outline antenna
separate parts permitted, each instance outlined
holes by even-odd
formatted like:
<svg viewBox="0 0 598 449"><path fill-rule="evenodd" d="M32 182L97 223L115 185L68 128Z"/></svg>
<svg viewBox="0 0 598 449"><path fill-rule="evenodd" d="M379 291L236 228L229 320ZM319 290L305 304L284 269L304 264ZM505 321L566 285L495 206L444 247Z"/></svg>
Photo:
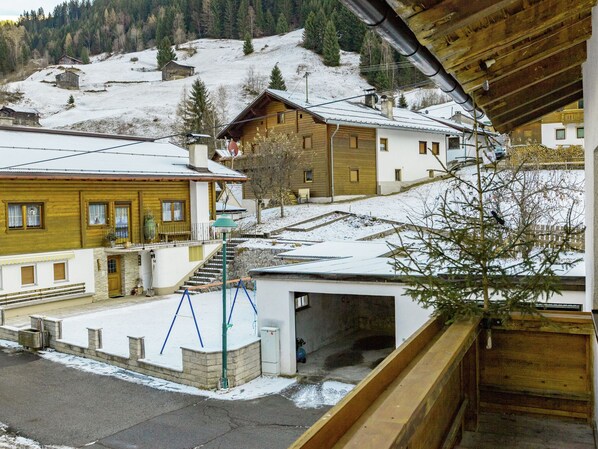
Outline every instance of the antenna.
<svg viewBox="0 0 598 449"><path fill-rule="evenodd" d="M304 77L306 81L305 94L305 102L309 104L308 89L308 78L310 74L310 72L306 71Z"/></svg>

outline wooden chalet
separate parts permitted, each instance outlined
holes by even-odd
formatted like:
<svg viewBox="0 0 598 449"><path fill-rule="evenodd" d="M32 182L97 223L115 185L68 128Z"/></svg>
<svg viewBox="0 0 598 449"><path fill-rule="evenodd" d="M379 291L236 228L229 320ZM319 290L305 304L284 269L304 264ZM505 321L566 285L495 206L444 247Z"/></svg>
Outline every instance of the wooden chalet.
<svg viewBox="0 0 598 449"><path fill-rule="evenodd" d="M189 77L194 75L195 68L193 66L189 66L183 65L171 60L163 66L162 71L162 81L169 81Z"/></svg>
<svg viewBox="0 0 598 449"><path fill-rule="evenodd" d="M454 130L414 112L389 106L385 113L376 107L373 94L364 95L364 99L351 101L310 97L309 103L284 91L267 89L231 122L217 137L237 140L244 146L252 146L258 133L266 136L273 132L291 134L297 137L303 149L312 153L303 166L298 167L292 178L292 191L298 195L300 190L309 189L309 197L324 200L332 200L362 195L374 195L378 193L390 193L383 190L389 185L396 186L396 192L404 182L411 182L427 177L437 164L434 154L438 154L443 160L446 155L446 135L454 134ZM243 165L245 160L241 156L235 163L240 171L252 169ZM251 198L250 188L245 187L244 198ZM397 170L401 175L397 179Z"/></svg>
<svg viewBox="0 0 598 449"><path fill-rule="evenodd" d="M207 159L207 146L194 144L189 151L171 144L143 138L17 127L0 127L0 138L4 146L0 151L0 186L3 204L0 208L0 306L16 308L63 298L72 299L73 294L96 300L128 294L141 283L144 290L153 289L157 292L172 292L213 248L210 222L216 215L215 182L244 181L244 176Z"/></svg>
<svg viewBox="0 0 598 449"><path fill-rule="evenodd" d="M74 57L65 54L60 57L58 61L58 65L80 65L84 64L84 62Z"/></svg>
<svg viewBox="0 0 598 449"><path fill-rule="evenodd" d="M474 320L445 325L434 319L400 346L338 404L292 445L292 449L357 448L498 449L597 448L594 436L597 422L595 364L598 342L595 324L598 306L597 279L598 226L595 152L598 147L598 132L589 126L585 131L586 165L586 294L582 312L545 313L541 319L513 315L511 322L496 321L484 326ZM496 0L468 2L448 0L340 0L348 8L435 81L437 85L473 114L485 113L499 132L506 133L584 98L584 122L594 123L598 118L598 35L591 30L598 25L598 8L595 0Z"/></svg>

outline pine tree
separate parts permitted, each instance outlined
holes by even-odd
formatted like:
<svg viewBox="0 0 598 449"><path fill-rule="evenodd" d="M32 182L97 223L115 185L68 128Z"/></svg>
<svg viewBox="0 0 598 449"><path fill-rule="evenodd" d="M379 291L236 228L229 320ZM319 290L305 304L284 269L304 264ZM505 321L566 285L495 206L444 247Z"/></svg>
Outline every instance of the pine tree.
<svg viewBox="0 0 598 449"><path fill-rule="evenodd" d="M87 48L88 47L83 47L81 51L81 56L80 54L81 59L84 64L88 64L90 63L89 52Z"/></svg>
<svg viewBox="0 0 598 449"><path fill-rule="evenodd" d="M263 31L265 35L270 35L274 34L276 26L275 20L270 10L268 9L265 15L264 23L265 23L264 29Z"/></svg>
<svg viewBox="0 0 598 449"><path fill-rule="evenodd" d="M317 43L318 31L315 27L315 14L312 10L308 16L305 22L304 30L303 35L303 45L306 49L315 50Z"/></svg>
<svg viewBox="0 0 598 449"><path fill-rule="evenodd" d="M399 98L398 105L399 108L408 108L408 104L405 97L403 93L401 93Z"/></svg>
<svg viewBox="0 0 598 449"><path fill-rule="evenodd" d="M340 48L337 34L336 29L332 20L329 20L325 30L324 36L323 49L323 61L325 65L330 66L340 66Z"/></svg>
<svg viewBox="0 0 598 449"><path fill-rule="evenodd" d="M248 0L241 0L238 10L237 15L237 25L236 30L240 38L246 38L247 34L252 32L251 28L250 19L249 8Z"/></svg>
<svg viewBox="0 0 598 449"><path fill-rule="evenodd" d="M160 43L158 50L157 59L158 69L161 70L166 63L173 60L177 60L177 57L171 46L170 41L168 37L164 37Z"/></svg>
<svg viewBox="0 0 598 449"><path fill-rule="evenodd" d="M72 106L76 105L75 104L75 100L72 94L71 94L68 99L67 101L67 105Z"/></svg>
<svg viewBox="0 0 598 449"><path fill-rule="evenodd" d="M282 73L277 63L273 68L271 73L269 87L271 89L282 90L286 90L285 82L283 78Z"/></svg>
<svg viewBox="0 0 598 449"><path fill-rule="evenodd" d="M323 54L323 49L324 31L326 27L327 20L323 8L319 8L315 16L314 27L316 31L315 41L315 45L314 50L319 54Z"/></svg>
<svg viewBox="0 0 598 449"><path fill-rule="evenodd" d="M281 13L278 18L276 26L276 34L280 34L279 35L288 33L289 29L288 23L286 18L284 14L282 13Z"/></svg>
<svg viewBox="0 0 598 449"><path fill-rule="evenodd" d="M248 33L245 35L245 39L243 47L243 51L244 55L248 55L254 52L251 35Z"/></svg>
<svg viewBox="0 0 598 449"><path fill-rule="evenodd" d="M185 91L177 112L179 123L178 129L182 134L195 133L213 135L215 131L215 109L210 98L208 90L202 80L198 77L192 84L190 93L188 99ZM209 149L215 148L211 139L208 145Z"/></svg>

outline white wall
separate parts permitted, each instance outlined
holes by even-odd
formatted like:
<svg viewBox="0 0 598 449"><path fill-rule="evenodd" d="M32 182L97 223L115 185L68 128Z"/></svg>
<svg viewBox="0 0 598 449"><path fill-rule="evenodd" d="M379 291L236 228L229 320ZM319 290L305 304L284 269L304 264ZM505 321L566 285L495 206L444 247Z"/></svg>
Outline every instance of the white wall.
<svg viewBox="0 0 598 449"><path fill-rule="evenodd" d="M209 214L210 209L209 206L209 184L206 182L200 182L190 181L190 196L191 218L191 222L199 224L204 223L209 223L210 219Z"/></svg>
<svg viewBox="0 0 598 449"><path fill-rule="evenodd" d="M45 253L40 253L25 255L22 257L33 258L33 260L24 264L13 263L6 265L1 265L2 261L15 261L15 256L4 257L0 257L0 294L54 287L67 284L72 284L84 282L86 285L86 292L94 292L94 278L95 262L92 249ZM25 266L35 265L35 285L27 286L21 286L21 267ZM65 281L54 281L53 263L66 262L67 270ZM43 260L45 254L51 254L53 258L57 256L55 260L45 262L41 261L35 261L35 259ZM65 258L59 258L62 253Z"/></svg>
<svg viewBox="0 0 598 449"><path fill-rule="evenodd" d="M578 139L577 136L577 127L584 127L584 123L578 124L569 124L565 125L561 123L543 123L541 126L541 134L542 144L550 148L556 148L557 146L584 145L584 138ZM556 140L556 129L560 129L565 127L565 140Z"/></svg>
<svg viewBox="0 0 598 449"><path fill-rule="evenodd" d="M402 184L415 181L429 177L428 169L441 169L441 166L431 152L433 142L438 142L440 146L440 159L446 164L446 136L443 134L391 129L377 129L377 177L380 194L385 194L399 191ZM388 139L388 151L379 151L379 142L382 137ZM419 141L426 141L428 150L426 155L419 154ZM402 169L402 182L395 182L395 169Z"/></svg>
<svg viewBox="0 0 598 449"><path fill-rule="evenodd" d="M391 283L371 283L298 280L283 280L259 278L257 284L258 328L267 327L279 327L280 333L281 375L294 375L296 371L295 346L295 325L294 292L318 293L342 295L387 296L395 297L395 332L397 344L399 344L425 323L429 316L428 312L423 309L404 294L404 287L399 284ZM301 335L304 339L308 340L308 336Z"/></svg>

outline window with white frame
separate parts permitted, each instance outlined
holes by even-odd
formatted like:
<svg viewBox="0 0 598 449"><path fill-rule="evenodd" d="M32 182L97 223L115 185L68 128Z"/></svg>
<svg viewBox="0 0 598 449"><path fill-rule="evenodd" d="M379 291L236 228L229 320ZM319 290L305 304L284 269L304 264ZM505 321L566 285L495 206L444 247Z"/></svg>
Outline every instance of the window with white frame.
<svg viewBox="0 0 598 449"><path fill-rule="evenodd" d="M8 204L8 229L38 229L42 228L42 223L43 203L14 203L12 204Z"/></svg>
<svg viewBox="0 0 598 449"><path fill-rule="evenodd" d="M90 203L88 207L88 224L91 226L101 226L107 224L107 215L108 207L107 203Z"/></svg>

